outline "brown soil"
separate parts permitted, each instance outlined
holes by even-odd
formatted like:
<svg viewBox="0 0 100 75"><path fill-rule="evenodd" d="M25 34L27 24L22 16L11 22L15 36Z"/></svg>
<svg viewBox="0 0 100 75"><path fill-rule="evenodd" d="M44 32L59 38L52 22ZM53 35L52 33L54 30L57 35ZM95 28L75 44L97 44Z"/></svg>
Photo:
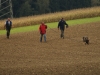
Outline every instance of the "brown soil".
<svg viewBox="0 0 100 75"><path fill-rule="evenodd" d="M60 36L60 31L59 31L56 29L48 29L47 32L47 42L44 42L40 43L39 41L40 35L38 31L30 32L25 33L11 34L10 39L7 39L5 35L0 35L0 75L100 75L100 22L96 23L82 25L70 26L69 28L65 30L65 39L61 39ZM89 45L85 45L85 44L82 39L83 36L88 36L90 43Z"/></svg>

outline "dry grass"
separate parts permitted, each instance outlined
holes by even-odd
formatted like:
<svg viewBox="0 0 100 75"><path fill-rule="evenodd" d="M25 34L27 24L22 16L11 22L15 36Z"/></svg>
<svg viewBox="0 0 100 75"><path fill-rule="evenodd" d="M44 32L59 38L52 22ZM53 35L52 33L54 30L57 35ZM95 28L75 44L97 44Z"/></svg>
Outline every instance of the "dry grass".
<svg viewBox="0 0 100 75"><path fill-rule="evenodd" d="M63 17L64 18L67 20L77 19L82 18L86 18L100 16L100 7L93 7L91 8L86 8L80 9L76 9L68 11L58 12L46 14L40 15L30 16L26 17L16 18L12 19L13 23L13 27L17 27L24 26L33 25L41 23L43 21L47 23L48 22L53 22L57 21ZM3 29L3 27L5 20L1 20L0 23L0 29Z"/></svg>

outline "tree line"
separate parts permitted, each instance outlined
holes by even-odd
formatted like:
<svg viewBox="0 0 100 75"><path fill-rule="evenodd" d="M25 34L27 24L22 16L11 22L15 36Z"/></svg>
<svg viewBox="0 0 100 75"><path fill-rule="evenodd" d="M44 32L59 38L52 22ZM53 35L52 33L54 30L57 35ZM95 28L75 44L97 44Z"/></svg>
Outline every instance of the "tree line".
<svg viewBox="0 0 100 75"><path fill-rule="evenodd" d="M19 17L28 16L42 14L50 13L62 11L76 9L81 8L85 8L95 6L99 6L100 4L100 0L12 0L12 4L13 14L14 17ZM1 5L0 4L0 9L2 9L8 5L7 1L6 3L5 3ZM9 8L6 9L2 11L0 11L0 15L1 15L6 12L9 11ZM8 14L4 16L2 17L6 17L10 15L11 14ZM1 4L2 3L6 0L1 0Z"/></svg>

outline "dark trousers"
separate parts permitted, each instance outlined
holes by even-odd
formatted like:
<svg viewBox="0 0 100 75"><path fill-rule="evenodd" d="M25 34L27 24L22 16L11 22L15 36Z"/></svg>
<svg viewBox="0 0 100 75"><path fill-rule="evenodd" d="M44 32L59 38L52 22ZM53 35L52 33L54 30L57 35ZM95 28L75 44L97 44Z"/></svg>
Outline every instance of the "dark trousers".
<svg viewBox="0 0 100 75"><path fill-rule="evenodd" d="M6 34L7 36L8 39L10 35L10 32L11 28L7 28L6 30L7 32Z"/></svg>
<svg viewBox="0 0 100 75"><path fill-rule="evenodd" d="M44 37L44 41L46 42L46 34L41 34L40 38L40 42L42 42L42 38Z"/></svg>
<svg viewBox="0 0 100 75"><path fill-rule="evenodd" d="M64 38L64 31L65 30L61 29L61 38Z"/></svg>

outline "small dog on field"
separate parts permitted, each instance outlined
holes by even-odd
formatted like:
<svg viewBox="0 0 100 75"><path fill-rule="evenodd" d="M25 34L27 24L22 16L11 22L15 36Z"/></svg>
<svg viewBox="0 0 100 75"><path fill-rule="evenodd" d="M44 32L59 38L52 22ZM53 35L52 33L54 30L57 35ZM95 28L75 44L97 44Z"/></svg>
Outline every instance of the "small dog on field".
<svg viewBox="0 0 100 75"><path fill-rule="evenodd" d="M83 42L85 42L85 46L87 44L89 44L89 40L88 37L83 37Z"/></svg>

